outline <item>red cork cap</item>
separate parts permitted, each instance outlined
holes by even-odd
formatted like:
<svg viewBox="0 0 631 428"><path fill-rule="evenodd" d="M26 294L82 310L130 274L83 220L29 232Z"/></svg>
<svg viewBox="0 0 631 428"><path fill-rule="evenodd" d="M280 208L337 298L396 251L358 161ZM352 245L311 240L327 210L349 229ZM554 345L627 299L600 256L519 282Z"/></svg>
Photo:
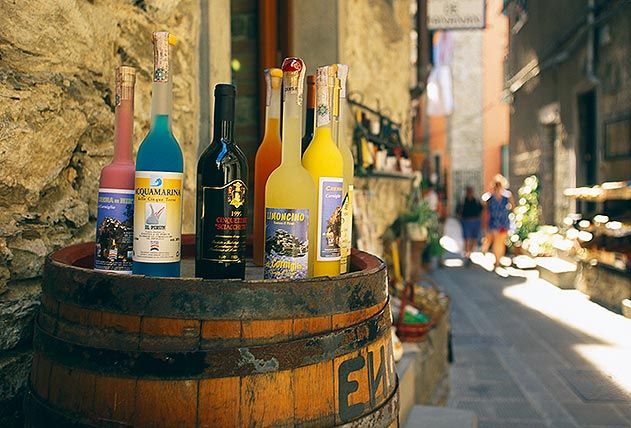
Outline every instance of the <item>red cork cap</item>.
<svg viewBox="0 0 631 428"><path fill-rule="evenodd" d="M289 58L285 58L283 62L281 67L283 72L301 72L304 67L304 63L300 58L294 57L287 57Z"/></svg>

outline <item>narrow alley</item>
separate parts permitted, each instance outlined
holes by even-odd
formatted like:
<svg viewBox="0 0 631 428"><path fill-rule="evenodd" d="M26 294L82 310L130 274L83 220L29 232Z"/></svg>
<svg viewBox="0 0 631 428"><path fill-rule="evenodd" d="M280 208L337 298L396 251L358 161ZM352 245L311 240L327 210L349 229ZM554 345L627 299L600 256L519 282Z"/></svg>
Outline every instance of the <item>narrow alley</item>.
<svg viewBox="0 0 631 428"><path fill-rule="evenodd" d="M560 427L631 427L631 369L631 321L592 302L576 290L562 290L539 278L535 270L501 269L500 274L484 269L484 257L478 253L471 268L459 266L458 259L447 260L447 266L434 272L433 277L440 282L451 297L452 305L453 362L450 373L451 391L448 406L473 411L478 416L480 428L510 427L515 428Z"/></svg>

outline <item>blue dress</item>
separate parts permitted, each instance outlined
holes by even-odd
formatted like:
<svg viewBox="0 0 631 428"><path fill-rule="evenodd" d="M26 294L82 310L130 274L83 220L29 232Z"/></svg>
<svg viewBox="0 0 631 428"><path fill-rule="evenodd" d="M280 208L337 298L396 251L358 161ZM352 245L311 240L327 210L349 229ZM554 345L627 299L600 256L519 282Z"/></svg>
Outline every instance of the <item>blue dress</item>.
<svg viewBox="0 0 631 428"><path fill-rule="evenodd" d="M487 201L487 205L489 212L489 221L488 226L490 230L497 230L501 232L507 231L510 225L509 216L510 192L504 192L499 200L492 192Z"/></svg>

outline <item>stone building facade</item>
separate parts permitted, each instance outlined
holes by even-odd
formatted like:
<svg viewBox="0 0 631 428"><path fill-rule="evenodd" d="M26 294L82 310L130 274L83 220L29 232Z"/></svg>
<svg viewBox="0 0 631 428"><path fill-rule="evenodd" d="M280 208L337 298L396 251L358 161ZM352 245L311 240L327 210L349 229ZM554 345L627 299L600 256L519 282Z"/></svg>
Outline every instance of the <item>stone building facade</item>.
<svg viewBox="0 0 631 428"><path fill-rule="evenodd" d="M437 178L437 188L443 193L447 215L454 215L459 202L464 195L466 186L473 186L475 194L480 195L487 190L492 177L505 169L502 159L502 150L507 146L509 137L509 107L502 95L504 83L504 64L507 51L508 35L508 19L503 15L503 0L488 0L486 4L485 29L453 30L450 35L453 44L453 52L450 63L453 93L453 112L449 115L429 117L426 123L426 150L431 170Z"/></svg>
<svg viewBox="0 0 631 428"><path fill-rule="evenodd" d="M577 208L563 194L564 188L597 184L607 181L628 180L631 163L631 156L609 156L606 149L606 123L631 115L631 25L631 9L627 2L562 0L551 2L541 1L528 1L523 12L516 6L521 2L510 2L507 9L510 19L510 56L508 60L507 92L512 98L512 109L510 137L510 174L512 183L519 185L527 175L536 174L541 182L541 206L545 223L560 224L565 216Z"/></svg>
<svg viewBox="0 0 631 428"><path fill-rule="evenodd" d="M20 396L30 364L30 342L33 316L39 301L41 273L45 255L67 244L94 239L98 179L101 168L110 161L113 151L114 68L120 64L133 65L137 70L134 148L138 147L150 125L150 80L153 59L151 32L166 29L177 36L179 42L173 49L174 89L173 128L184 154L185 164L184 232L193 232L195 175L194 171L200 146L208 140L211 83L230 80L229 61L229 8L228 0L212 0L211 5L194 0L167 0L81 2L61 0L47 2L26 0L18 2L0 1L0 379L0 426L8 427L19 423Z"/></svg>
<svg viewBox="0 0 631 428"><path fill-rule="evenodd" d="M315 2L294 2L293 33L295 54L304 59L310 73L314 72L317 66L333 63L349 64L348 91L350 96L358 97L366 105L386 112L396 121L402 124L402 140L408 144L412 143L412 128L410 88L411 74L416 72L410 64L410 31L413 25L409 0L377 1L351 0L344 1L324 0ZM381 237L387 228L406 207L412 183L410 179L386 178L355 178L355 223L359 248L383 256L383 249ZM347 136L351 137L353 130L353 118L349 111L347 115Z"/></svg>
<svg viewBox="0 0 631 428"><path fill-rule="evenodd" d="M451 188L448 202L451 209L455 209L459 201L464 195L464 190L467 185L473 186L477 195L481 194L483 190L484 158L483 123L483 64L482 60L483 36L483 31L478 30L453 31L454 47L452 66L453 80L454 112L450 115L447 133L448 149L451 166L447 180Z"/></svg>

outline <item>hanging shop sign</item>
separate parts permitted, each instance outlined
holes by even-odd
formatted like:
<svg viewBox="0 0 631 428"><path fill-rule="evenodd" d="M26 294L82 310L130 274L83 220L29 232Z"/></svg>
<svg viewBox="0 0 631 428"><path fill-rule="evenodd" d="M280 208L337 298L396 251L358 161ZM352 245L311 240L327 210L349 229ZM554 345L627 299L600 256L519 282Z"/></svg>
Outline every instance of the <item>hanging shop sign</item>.
<svg viewBox="0 0 631 428"><path fill-rule="evenodd" d="M427 19L428 30L478 29L485 29L485 0L428 0Z"/></svg>

